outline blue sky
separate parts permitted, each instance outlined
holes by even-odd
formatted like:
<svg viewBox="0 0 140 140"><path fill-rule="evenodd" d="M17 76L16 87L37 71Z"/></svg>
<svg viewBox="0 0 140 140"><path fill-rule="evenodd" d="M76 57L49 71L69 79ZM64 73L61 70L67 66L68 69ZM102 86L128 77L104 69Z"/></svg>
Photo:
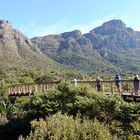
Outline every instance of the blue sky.
<svg viewBox="0 0 140 140"><path fill-rule="evenodd" d="M132 27L135 30L139 30L140 32L140 0L0 0L0 19L4 19L9 20L11 21L14 28L18 29L24 33L24 34L30 38L33 37L38 36L42 36L50 34L58 34L63 32L70 31L78 29L82 31L82 33L84 33L89 32L89 31L107 21L114 19L120 19L125 22L128 27Z"/></svg>

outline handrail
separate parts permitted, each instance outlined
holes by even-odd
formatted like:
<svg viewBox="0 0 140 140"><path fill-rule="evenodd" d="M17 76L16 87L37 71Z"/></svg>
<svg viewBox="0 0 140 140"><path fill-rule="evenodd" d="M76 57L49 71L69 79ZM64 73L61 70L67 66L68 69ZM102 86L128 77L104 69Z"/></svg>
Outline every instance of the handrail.
<svg viewBox="0 0 140 140"><path fill-rule="evenodd" d="M51 81L40 83L33 83L19 84L8 86L6 90L7 90L8 94L11 96L18 96L33 95L33 94L38 92L39 91L43 92L47 90L47 89L51 87L51 88L56 85L60 83L62 81L58 80L60 81ZM140 96L136 97L132 94L135 92L133 88L133 85L130 86L134 80L132 79L128 79L126 80L121 80L123 89L123 94L121 91L121 94L124 100L128 100L125 98L129 97L133 97L135 102L136 100L137 102L136 98L140 98ZM116 91L118 92L116 87L115 84L115 80L103 80L101 81L102 85L102 91L106 93L107 94L112 94L116 92ZM93 86L97 89L96 84L96 80L71 80L71 83L75 85L76 87L77 85L78 84L89 84ZM105 87L106 83L110 85L111 86L106 86ZM126 82L126 85L122 83L125 82ZM127 92L127 96L126 94Z"/></svg>
<svg viewBox="0 0 140 140"><path fill-rule="evenodd" d="M36 83L29 83L21 84L23 83L12 85L6 87L8 88L9 87L20 86L24 86L35 85L48 84L57 84L61 82L60 80L58 81L51 81L39 83L40 82Z"/></svg>
<svg viewBox="0 0 140 140"><path fill-rule="evenodd" d="M49 84L58 84L62 81L60 80L58 81L51 81L39 83L28 83L22 84L18 84L7 86L7 88L10 87L19 86L23 86L36 85ZM96 80L77 80L77 83L96 83ZM116 81L113 80L103 80L100 82L105 83L111 83ZM133 82L133 79L128 79L126 80L121 80L121 82ZM71 83L74 83L76 81L71 80Z"/></svg>
<svg viewBox="0 0 140 140"><path fill-rule="evenodd" d="M77 80L77 83L96 83L96 80ZM101 82L106 83L116 82L114 81L116 80L101 80ZM135 80L131 79L126 79L128 80L121 80L121 82L133 82ZM75 81L72 81L73 84Z"/></svg>

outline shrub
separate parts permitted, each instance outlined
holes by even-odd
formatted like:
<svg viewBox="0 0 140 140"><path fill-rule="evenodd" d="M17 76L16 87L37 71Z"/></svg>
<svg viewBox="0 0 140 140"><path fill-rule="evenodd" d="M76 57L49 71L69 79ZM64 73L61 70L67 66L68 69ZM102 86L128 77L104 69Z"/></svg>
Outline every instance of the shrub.
<svg viewBox="0 0 140 140"><path fill-rule="evenodd" d="M31 122L32 126L32 131L30 134L27 138L24 138L27 140L33 140L37 139L46 140L92 140L90 139L97 140L117 140L119 139L115 136L112 136L109 131L107 126L106 126L102 124L96 120L93 121L86 119L81 120L79 116L78 115L75 119L71 116L65 115L67 114L62 115L61 113L58 113L50 117L45 120L41 119L38 121L35 120ZM21 135L19 138L19 140L24 140L24 139Z"/></svg>

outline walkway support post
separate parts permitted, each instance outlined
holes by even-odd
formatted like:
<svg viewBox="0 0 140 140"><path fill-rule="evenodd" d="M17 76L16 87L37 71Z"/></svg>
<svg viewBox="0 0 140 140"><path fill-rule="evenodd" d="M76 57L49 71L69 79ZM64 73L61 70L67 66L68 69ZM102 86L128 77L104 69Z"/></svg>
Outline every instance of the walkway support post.
<svg viewBox="0 0 140 140"><path fill-rule="evenodd" d="M111 82L111 93L113 94L114 93L113 82Z"/></svg>
<svg viewBox="0 0 140 140"><path fill-rule="evenodd" d="M104 93L104 83L102 81L102 90Z"/></svg>

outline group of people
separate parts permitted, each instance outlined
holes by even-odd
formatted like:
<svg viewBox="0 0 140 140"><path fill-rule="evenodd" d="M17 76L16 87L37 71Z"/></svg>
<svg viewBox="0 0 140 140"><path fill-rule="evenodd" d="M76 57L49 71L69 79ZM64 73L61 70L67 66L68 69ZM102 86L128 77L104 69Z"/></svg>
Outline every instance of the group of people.
<svg viewBox="0 0 140 140"><path fill-rule="evenodd" d="M135 75L134 80L133 78L134 92L132 92L132 94L135 93L135 95L138 95L138 91L140 87L140 82L139 84L140 79L138 75ZM117 88L119 93L122 93L122 87L121 82L121 78L119 74L116 74L115 79L114 77L115 84ZM102 79L99 77L97 77L96 82L97 91L99 91L100 93L102 86L101 88L102 83Z"/></svg>
<svg viewBox="0 0 140 140"><path fill-rule="evenodd" d="M140 87L140 81L139 83L140 79L138 75L135 75L134 80L133 78L134 92L132 92L132 94L138 95L138 91ZM122 93L122 89L121 78L119 74L116 74L115 79L114 77L115 84L117 88L119 93ZM97 77L96 82L96 87L98 92L100 92L102 89L102 82L103 80L99 77ZM74 85L77 86L77 80L75 77L73 80Z"/></svg>
<svg viewBox="0 0 140 140"><path fill-rule="evenodd" d="M119 93L121 93L121 78L119 74L116 74L115 79L114 77L115 83ZM99 91L101 91L102 79L99 77L97 77L96 82L97 91L101 92Z"/></svg>
<svg viewBox="0 0 140 140"><path fill-rule="evenodd" d="M119 74L116 74L114 81L115 79L115 83L119 93L121 93L121 78ZM102 88L102 79L99 77L97 77L96 81L96 85L97 91L99 91L100 92Z"/></svg>

